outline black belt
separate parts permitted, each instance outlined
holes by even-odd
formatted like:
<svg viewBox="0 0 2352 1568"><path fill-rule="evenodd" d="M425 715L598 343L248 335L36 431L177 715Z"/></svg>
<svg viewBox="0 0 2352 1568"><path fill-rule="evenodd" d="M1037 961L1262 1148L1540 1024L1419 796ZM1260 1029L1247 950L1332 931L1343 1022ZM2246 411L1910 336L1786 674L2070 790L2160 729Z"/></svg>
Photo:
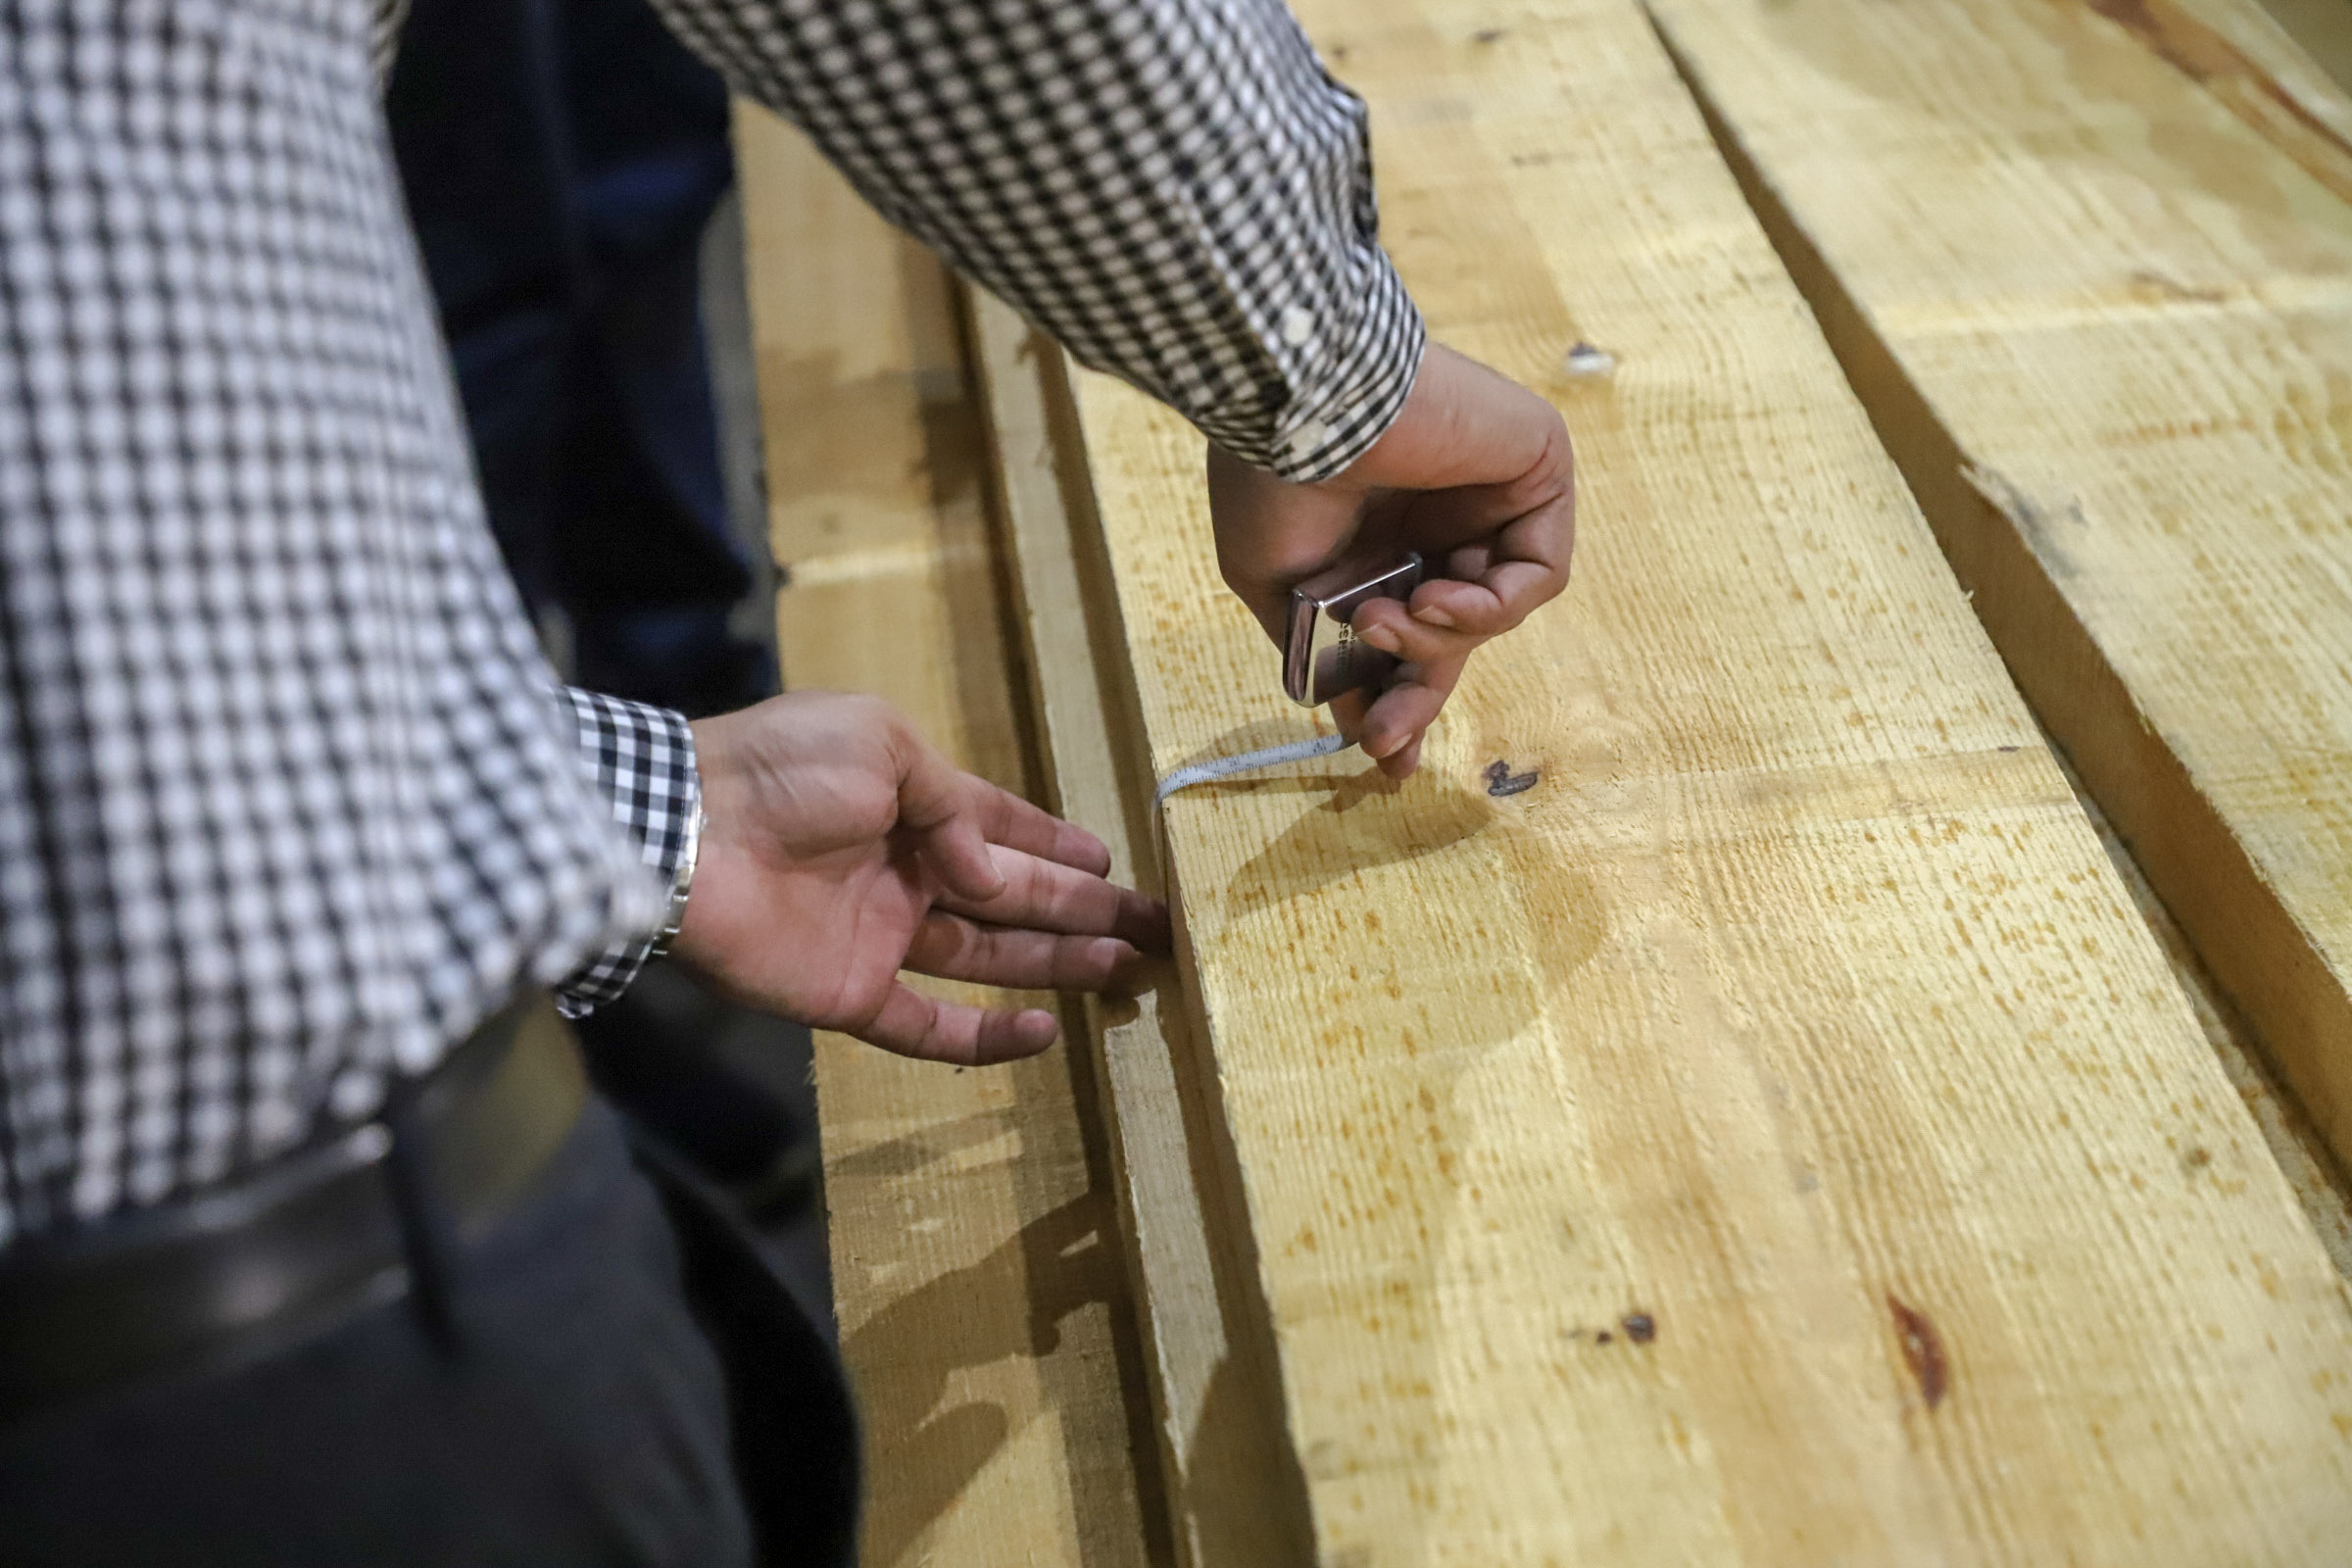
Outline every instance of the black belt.
<svg viewBox="0 0 2352 1568"><path fill-rule="evenodd" d="M402 1088L385 1115L193 1195L56 1238L30 1237L0 1252L0 1422L11 1422L159 1376L217 1368L268 1353L410 1290L421 1224L452 1226L460 1238L478 1235L511 1210L566 1139L588 1098L584 1071L569 1030L544 996L534 995L496 1014L425 1078ZM430 1215L417 1213L417 1189L430 1191Z"/></svg>

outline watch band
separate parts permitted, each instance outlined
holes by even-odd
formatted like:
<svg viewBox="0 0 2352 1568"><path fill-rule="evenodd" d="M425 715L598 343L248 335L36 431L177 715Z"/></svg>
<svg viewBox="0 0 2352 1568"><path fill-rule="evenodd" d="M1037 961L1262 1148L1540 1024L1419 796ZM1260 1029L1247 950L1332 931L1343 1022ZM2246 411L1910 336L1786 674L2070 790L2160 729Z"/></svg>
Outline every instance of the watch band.
<svg viewBox="0 0 2352 1568"><path fill-rule="evenodd" d="M662 923L647 953L647 961L664 956L669 951L681 928L699 859L700 843L707 818L699 805L688 826Z"/></svg>

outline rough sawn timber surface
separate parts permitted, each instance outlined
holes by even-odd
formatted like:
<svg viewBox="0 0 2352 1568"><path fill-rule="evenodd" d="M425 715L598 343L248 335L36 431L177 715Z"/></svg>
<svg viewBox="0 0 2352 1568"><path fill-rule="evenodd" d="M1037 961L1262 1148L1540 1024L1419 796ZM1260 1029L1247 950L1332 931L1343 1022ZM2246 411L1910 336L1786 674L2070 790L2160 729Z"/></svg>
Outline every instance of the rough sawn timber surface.
<svg viewBox="0 0 2352 1568"><path fill-rule="evenodd" d="M1213 1068L1171 966L1134 999L1091 999L1063 1009L1069 1035L1091 1052L1121 1215L1174 1551L1189 1568L1306 1562L1310 1557L1295 1459L1280 1446L1279 1394L1241 1198L1207 1086ZM1112 876L1156 891L1161 873L1150 765L1119 616L1070 400L1066 358L1056 345L984 291L966 289L972 362L990 422L989 452L1048 805L1102 837L1113 855Z"/></svg>
<svg viewBox="0 0 2352 1568"><path fill-rule="evenodd" d="M863 1568L931 1563L987 1568L1141 1568L1150 1562L1131 1442L1142 1400L1119 1351L1129 1309L1109 1188L1088 1151L1072 1058L1063 1049L1010 1066L969 1071L902 1059L844 1037L819 1034L815 1068L837 1319L865 1426L867 1468ZM951 283L935 259L869 212L796 131L747 106L736 120L774 552L785 576L778 607L781 659L787 685L861 691L889 698L960 765L1019 790L1026 772L985 505L982 423L966 379Z"/></svg>
<svg viewBox="0 0 2352 1568"><path fill-rule="evenodd" d="M2352 106L2249 1L1927 0L1893 17L1863 0L1653 0L1652 9L1721 123L1749 188L2021 685L2222 987L2242 1010L2340 1158L2352 1154Z"/></svg>
<svg viewBox="0 0 2352 1568"><path fill-rule="evenodd" d="M1187 957L1278 1353L1282 1415L1320 1562L1338 1568L1429 1564L2335 1563L2352 1532L2352 1315L2346 1298L1901 481L1634 0L1316 0L1300 8L1333 68L1372 102L1386 237L1438 334L1554 395L1579 437L1584 537L1572 592L1476 663L1408 786L1385 789L1355 757L1186 792L1165 808ZM1272 654L1215 578L1194 433L1123 386L1086 376L1078 404L1155 770L1306 732L1279 695ZM1561 356L1581 339L1617 357L1612 377L1568 379ZM1495 760L1541 775L1528 793L1491 800L1481 774Z"/></svg>

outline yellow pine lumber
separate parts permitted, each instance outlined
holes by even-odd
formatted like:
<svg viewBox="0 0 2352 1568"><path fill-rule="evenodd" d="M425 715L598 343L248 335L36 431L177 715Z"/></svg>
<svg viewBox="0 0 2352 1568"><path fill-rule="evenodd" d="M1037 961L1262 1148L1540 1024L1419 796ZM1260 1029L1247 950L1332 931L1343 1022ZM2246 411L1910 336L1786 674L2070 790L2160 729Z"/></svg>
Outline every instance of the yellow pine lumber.
<svg viewBox="0 0 2352 1568"><path fill-rule="evenodd" d="M2352 1308L1901 481L1634 0L1313 0L1299 9L1336 71L1371 100L1387 239L1438 334L1554 396L1579 436L1584 538L1572 592L1477 663L1406 787L1386 789L1352 757L1187 792L1165 811L1187 960L1278 1357L1284 1444L1297 1458L1322 1564L2333 1563L2352 1535ZM1260 635L1218 586L1201 504L1199 438L1127 388L1088 375L1076 397L1154 769L1299 732ZM1492 800L1481 777L1494 760L1542 775L1528 793ZM1613 375L1571 378L1562 356L1581 339L1615 356Z"/></svg>
<svg viewBox="0 0 2352 1568"><path fill-rule="evenodd" d="M1072 1038L1091 1051L1120 1206L1173 1545L1188 1566L1308 1562L1295 1463L1280 1446L1272 1352L1246 1245L1249 1232L1203 1076L1212 1069L1170 968L1132 1000L1090 1000L1064 1009ZM1113 854L1113 875L1154 888L1158 872L1149 763L1116 605L1070 405L1066 362L1058 346L986 292L966 288L972 361L990 424L989 450L1048 805L1102 836Z"/></svg>
<svg viewBox="0 0 2352 1568"><path fill-rule="evenodd" d="M1769 222L2018 680L2221 985L2244 1012L2339 1156L2352 1152L2352 107L2247 0L2082 5L2042 0L1929 0L1892 26L1867 4L1818 0L1771 9L1742 0L1655 0L1652 10L1715 111Z"/></svg>
<svg viewBox="0 0 2352 1568"><path fill-rule="evenodd" d="M968 1071L904 1060L839 1036L818 1036L816 1073L837 1319L866 1426L868 1495L861 1558L866 1568L926 1563L1031 1568L1138 1568L1150 1562L1130 1441L1133 1418L1119 1343L1129 1308L1108 1189L1091 1165L1069 1055L1061 1051L1006 1067ZM938 262L870 214L798 134L762 112L744 106L736 121L774 551L786 576L777 611L787 684L872 692L894 701L958 763L1018 790L1025 772L985 509L981 423L965 378L952 291Z"/></svg>
<svg viewBox="0 0 2352 1568"><path fill-rule="evenodd" d="M2222 993L2186 937L2160 901L2098 805L2088 797L2070 767L2068 776L2111 861L2163 951L2222 1068L2247 1107L2314 1231L2340 1275L2352 1281L2352 1197L2339 1166L2297 1099L2281 1083L2239 1009Z"/></svg>

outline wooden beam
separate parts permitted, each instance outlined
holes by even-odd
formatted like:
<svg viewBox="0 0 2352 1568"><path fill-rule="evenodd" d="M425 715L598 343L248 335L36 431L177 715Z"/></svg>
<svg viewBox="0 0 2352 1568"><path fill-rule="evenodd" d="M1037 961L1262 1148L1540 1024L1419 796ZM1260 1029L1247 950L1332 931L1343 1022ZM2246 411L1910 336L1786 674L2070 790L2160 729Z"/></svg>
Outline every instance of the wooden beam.
<svg viewBox="0 0 2352 1568"><path fill-rule="evenodd" d="M818 1036L816 1071L837 1315L866 1426L868 1497L861 1559L867 1568L921 1564L1140 1568L1159 1558L1147 1544L1148 1494L1130 1450L1143 1417L1110 1189L1083 1120L1084 1059L1060 1051L1007 1067L968 1071L904 1060L839 1036ZM891 699L960 764L1015 789L1028 783L982 481L982 426L964 372L955 298L939 263L868 212L795 131L746 106L737 121L774 550L785 576L777 614L787 683L871 692Z"/></svg>
<svg viewBox="0 0 2352 1568"><path fill-rule="evenodd" d="M1633 0L1316 0L1299 8L1334 68L1372 102L1387 237L1437 333L1552 394L1579 437L1585 533L1573 591L1475 665L1409 785L1386 789L1353 757L1177 796L1165 812L1190 964L1279 1364L1283 1443L1300 1465L1319 1561L1358 1568L1416 1563L2328 1562L2352 1529L2352 1317L2342 1289L1870 425ZM1123 386L1087 376L1077 402L1154 769L1301 731L1259 634L1216 581L1193 432ZM1541 775L1535 790L1494 800L1481 779L1494 760ZM1614 356L1613 375L1571 377L1562 357L1581 340Z"/></svg>
<svg viewBox="0 0 2352 1568"><path fill-rule="evenodd" d="M1935 0L1890 28L1865 5L1815 0L1770 13L1744 0L1655 0L1653 10L1710 105L1753 195L2016 677L2209 967L2276 1057L2339 1156L2352 1152L2352 108L2249 3L2132 9L2016 0Z"/></svg>
<svg viewBox="0 0 2352 1568"><path fill-rule="evenodd" d="M1307 1563L1313 1557L1298 1465L1280 1442L1280 1396L1239 1186L1214 1111L1213 1069L1171 969L1135 999L1065 1007L1070 1036L1090 1050L1111 1154L1175 1549L1186 1565ZM1049 805L1101 835L1113 852L1113 875L1158 891L1162 872L1143 727L1060 348L986 292L966 288L972 357L991 429L990 454Z"/></svg>
<svg viewBox="0 0 2352 1568"><path fill-rule="evenodd" d="M2221 1067L2253 1117L2269 1151L2298 1200L2309 1224L2340 1275L2352 1281L2352 1187L2297 1098L2282 1084L2240 1010L2219 988L2180 927L2166 908L2095 801L2091 799L2070 767L2066 768L2077 797L2118 874L2162 950Z"/></svg>

